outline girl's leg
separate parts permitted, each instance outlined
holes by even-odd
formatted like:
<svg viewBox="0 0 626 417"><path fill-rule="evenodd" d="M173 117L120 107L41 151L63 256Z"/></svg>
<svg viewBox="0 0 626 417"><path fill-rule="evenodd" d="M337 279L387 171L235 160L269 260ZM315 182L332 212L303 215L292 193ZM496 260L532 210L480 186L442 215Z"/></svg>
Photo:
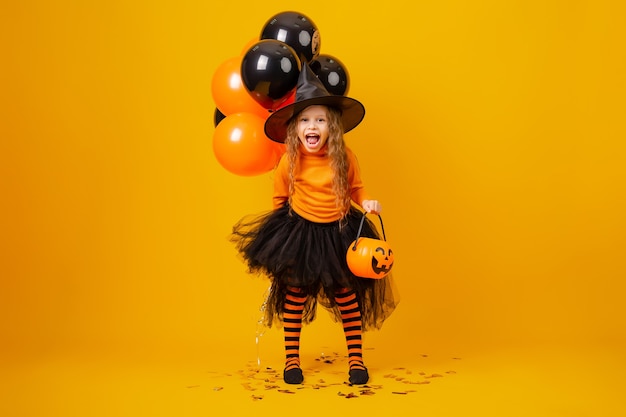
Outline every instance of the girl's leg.
<svg viewBox="0 0 626 417"><path fill-rule="evenodd" d="M335 300L341 313L342 321L348 349L349 371L349 382L353 384L364 384L368 382L369 378L368 371L363 362L362 349L362 321L360 307L354 290L345 288L340 290L336 293Z"/></svg>
<svg viewBox="0 0 626 417"><path fill-rule="evenodd" d="M284 307L284 338L286 358L286 363L284 371L284 381L289 384L299 384L303 382L303 375L300 366L299 348L302 323L303 310L307 297L301 293L300 289L296 287L288 287Z"/></svg>

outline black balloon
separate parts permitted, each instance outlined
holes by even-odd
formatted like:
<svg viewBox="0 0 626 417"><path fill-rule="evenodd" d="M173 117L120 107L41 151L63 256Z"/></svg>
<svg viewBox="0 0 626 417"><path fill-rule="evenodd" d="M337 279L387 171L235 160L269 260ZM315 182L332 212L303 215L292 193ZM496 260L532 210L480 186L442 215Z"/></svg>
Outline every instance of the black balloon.
<svg viewBox="0 0 626 417"><path fill-rule="evenodd" d="M345 66L336 58L329 55L322 54L309 64L311 69L326 88L329 93L336 95L346 95L349 88L349 75Z"/></svg>
<svg viewBox="0 0 626 417"><path fill-rule="evenodd" d="M301 68L301 62L293 49L281 41L266 39L256 43L244 54L241 67L241 77L243 84L257 102L267 109L276 109L282 103L289 98L289 94L295 89Z"/></svg>
<svg viewBox="0 0 626 417"><path fill-rule="evenodd" d="M294 49L302 62L310 62L318 56L321 44L320 34L315 24L306 16L301 13L290 11L277 14L268 20L262 30L260 39L273 39L284 42Z"/></svg>
<svg viewBox="0 0 626 417"><path fill-rule="evenodd" d="M214 113L214 126L216 127L226 116L216 107Z"/></svg>

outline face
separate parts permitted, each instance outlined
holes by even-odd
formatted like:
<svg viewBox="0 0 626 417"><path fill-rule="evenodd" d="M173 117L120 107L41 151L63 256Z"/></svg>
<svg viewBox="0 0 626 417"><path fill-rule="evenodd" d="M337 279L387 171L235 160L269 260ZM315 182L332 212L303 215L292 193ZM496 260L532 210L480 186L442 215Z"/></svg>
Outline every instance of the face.
<svg viewBox="0 0 626 417"><path fill-rule="evenodd" d="M307 151L313 153L319 152L323 148L327 141L329 136L329 130L328 111L326 106L314 105L306 108L299 114L297 121L297 131L299 140Z"/></svg>

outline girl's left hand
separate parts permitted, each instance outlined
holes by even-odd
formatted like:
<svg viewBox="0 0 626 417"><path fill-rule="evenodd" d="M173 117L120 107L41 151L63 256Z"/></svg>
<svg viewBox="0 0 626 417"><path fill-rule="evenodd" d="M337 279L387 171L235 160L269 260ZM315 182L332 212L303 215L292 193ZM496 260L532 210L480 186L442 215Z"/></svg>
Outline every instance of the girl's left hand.
<svg viewBox="0 0 626 417"><path fill-rule="evenodd" d="M362 207L367 213L378 214L382 211L382 207L378 200L364 200L361 205Z"/></svg>

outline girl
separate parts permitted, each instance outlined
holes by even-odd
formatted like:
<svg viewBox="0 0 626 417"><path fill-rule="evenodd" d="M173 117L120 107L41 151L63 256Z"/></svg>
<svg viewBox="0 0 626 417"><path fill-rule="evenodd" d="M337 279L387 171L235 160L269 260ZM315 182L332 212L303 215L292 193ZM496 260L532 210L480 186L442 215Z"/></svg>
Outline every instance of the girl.
<svg viewBox="0 0 626 417"><path fill-rule="evenodd" d="M368 213L380 214L382 204L369 197L361 180L356 157L344 143L343 134L356 127L364 117L365 109L361 103L351 98L330 94L305 63L299 78L295 102L272 113L265 123L265 134L272 140L286 144L286 150L275 171L273 203L274 209L268 213L242 220L234 226L232 238L251 271L267 275L271 282L265 310L264 324L270 326L274 323L283 325L286 357L284 381L289 384L301 384L303 380L299 352L301 326L314 320L318 302L338 321L342 321L348 349L349 383L364 384L370 379L362 355L362 332L371 328L379 328L395 307L390 274L381 280L356 277L349 269L346 262L346 250L356 237L363 214L353 203ZM377 238L378 234L372 222L366 219L360 236Z"/></svg>

